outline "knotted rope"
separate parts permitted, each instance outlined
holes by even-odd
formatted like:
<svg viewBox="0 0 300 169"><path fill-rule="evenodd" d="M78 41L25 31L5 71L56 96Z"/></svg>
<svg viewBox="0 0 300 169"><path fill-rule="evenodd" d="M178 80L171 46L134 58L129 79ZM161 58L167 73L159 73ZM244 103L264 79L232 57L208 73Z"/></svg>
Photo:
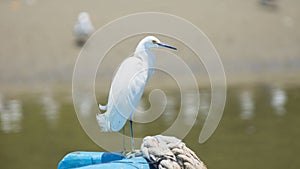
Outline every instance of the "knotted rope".
<svg viewBox="0 0 300 169"><path fill-rule="evenodd" d="M148 136L143 139L143 142L141 146L141 150L144 157L154 164L155 167L159 169L207 169L205 165L197 156L194 152L187 147L186 146L182 141L174 137L165 136L159 135L155 136Z"/></svg>

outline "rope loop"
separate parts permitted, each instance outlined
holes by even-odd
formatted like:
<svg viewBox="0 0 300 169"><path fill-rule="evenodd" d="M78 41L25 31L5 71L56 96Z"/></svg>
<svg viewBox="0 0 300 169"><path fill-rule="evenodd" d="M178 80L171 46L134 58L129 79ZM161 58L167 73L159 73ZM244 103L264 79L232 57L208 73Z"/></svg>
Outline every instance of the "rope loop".
<svg viewBox="0 0 300 169"><path fill-rule="evenodd" d="M157 136L148 136L143 139L143 142L141 146L141 150L144 157L152 163L156 168L161 169L207 169L206 165L202 162L192 150L187 147L186 146L183 142L175 137L159 135L155 135Z"/></svg>

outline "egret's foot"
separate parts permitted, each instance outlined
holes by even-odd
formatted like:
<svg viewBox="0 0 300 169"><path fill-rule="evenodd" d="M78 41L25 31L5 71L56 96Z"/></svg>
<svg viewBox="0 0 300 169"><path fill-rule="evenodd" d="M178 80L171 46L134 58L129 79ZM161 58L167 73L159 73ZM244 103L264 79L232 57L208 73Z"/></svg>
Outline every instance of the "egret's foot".
<svg viewBox="0 0 300 169"><path fill-rule="evenodd" d="M133 151L126 152L126 155L125 153L124 157L129 158L133 158L142 156L142 154L141 150L131 150Z"/></svg>
<svg viewBox="0 0 300 169"><path fill-rule="evenodd" d="M124 157L126 157L126 155L131 151L127 151L126 149L124 149L121 151L121 155Z"/></svg>
<svg viewBox="0 0 300 169"><path fill-rule="evenodd" d="M129 152L123 151L122 150L121 155L124 157L126 157L126 154Z"/></svg>

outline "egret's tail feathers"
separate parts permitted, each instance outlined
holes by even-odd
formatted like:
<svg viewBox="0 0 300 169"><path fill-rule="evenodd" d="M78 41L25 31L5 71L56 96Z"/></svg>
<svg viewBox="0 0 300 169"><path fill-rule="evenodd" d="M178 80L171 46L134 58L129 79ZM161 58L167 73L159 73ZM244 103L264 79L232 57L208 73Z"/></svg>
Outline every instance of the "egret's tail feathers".
<svg viewBox="0 0 300 169"><path fill-rule="evenodd" d="M107 105L103 106L104 105L99 104L99 109L103 111L106 111L107 109Z"/></svg>
<svg viewBox="0 0 300 169"><path fill-rule="evenodd" d="M106 115L104 114L97 114L96 117L97 121L99 126L103 132L108 132L112 131L110 129L110 125L108 124L110 124L108 120Z"/></svg>

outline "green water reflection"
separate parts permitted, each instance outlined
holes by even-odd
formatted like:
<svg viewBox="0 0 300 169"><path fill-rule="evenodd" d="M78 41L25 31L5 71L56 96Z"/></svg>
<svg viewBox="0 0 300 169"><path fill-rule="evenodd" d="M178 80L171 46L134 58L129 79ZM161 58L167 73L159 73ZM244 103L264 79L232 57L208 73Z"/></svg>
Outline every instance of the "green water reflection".
<svg viewBox="0 0 300 169"><path fill-rule="evenodd" d="M209 105L209 93L205 90L200 90L201 96L200 115L196 124L184 140L189 147L194 150L207 165L211 169L223 169L232 168L241 169L264 168L268 169L283 168L299 168L300 164L298 157L300 153L300 136L299 123L300 115L297 110L300 110L300 88L294 87L285 88L273 87L266 85L244 88L236 87L232 87L228 89L227 101L223 117L214 135L205 143L200 145L198 139L204 117ZM62 92L51 92L48 91L39 93L16 93L2 92L0 98L0 162L1 168L9 169L28 168L34 169L47 168L56 168L58 162L66 153L79 150L90 151L101 151L103 150L90 140L81 127L77 119L73 106L70 93ZM153 122L148 124L136 124L135 131L137 136L142 136L155 134L159 134L163 129L168 127L176 117L176 112L179 108L178 103L180 100L177 93L167 93L168 103L165 112L160 118ZM186 109L187 112L193 107L193 101L188 101L189 106ZM188 122L190 120L187 115L185 121ZM85 106L87 110L89 106L88 102Z"/></svg>

